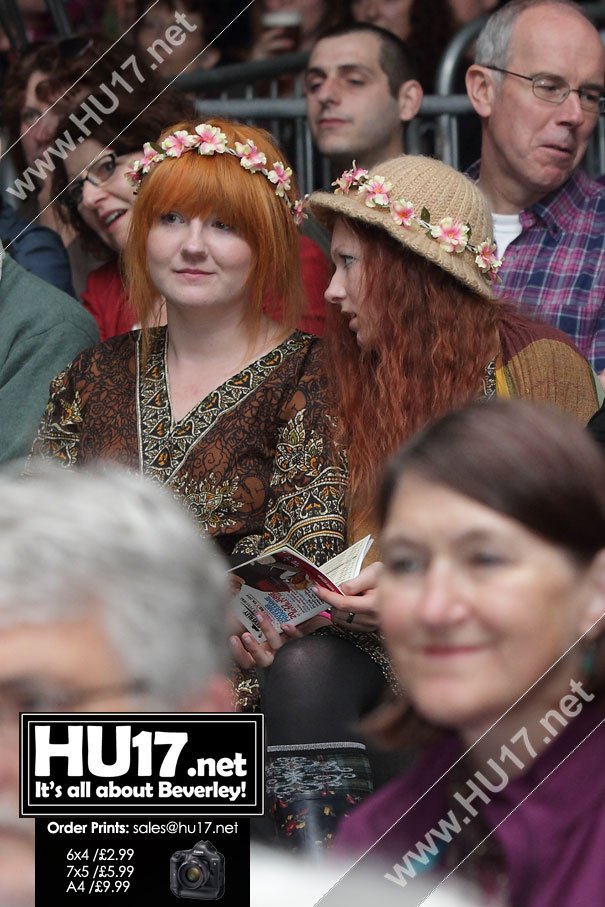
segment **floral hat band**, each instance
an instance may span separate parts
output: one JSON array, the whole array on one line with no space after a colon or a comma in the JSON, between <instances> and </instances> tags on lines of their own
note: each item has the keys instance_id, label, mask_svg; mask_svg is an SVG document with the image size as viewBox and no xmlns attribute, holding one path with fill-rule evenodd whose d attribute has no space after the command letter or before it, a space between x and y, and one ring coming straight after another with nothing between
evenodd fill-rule
<instances>
[{"instance_id":1,"label":"floral hat band","mask_svg":"<svg viewBox=\"0 0 605 907\"><path fill-rule=\"evenodd\" d=\"M470 244L471 226L460 219L449 216L444 217L436 224L431 223L431 214L425 206L418 215L412 203L400 197L396 198L391 197L392 184L381 175L370 176L367 170L357 167L353 160L353 167L332 183L335 187L335 194L348 194L352 188L357 188L358 193L365 195L365 206L387 209L396 224L405 228L421 229L438 242L445 252L459 254L467 250L475 255L475 265L488 281L498 281L497 273L503 262L496 257L496 246L489 237L477 245Z\"/></svg>"},{"instance_id":2,"label":"floral hat band","mask_svg":"<svg viewBox=\"0 0 605 907\"><path fill-rule=\"evenodd\" d=\"M183 130L178 130L164 138L161 143L148 142L143 145L144 157L134 162L132 168L126 172L126 177L136 193L144 177L161 162L170 158L180 158L183 153L193 151L203 156L213 156L217 154L228 154L238 158L242 168L251 173L261 173L274 187L276 196L282 199L291 212L298 226L307 215L302 211L307 197L291 201L287 194L291 188L292 170L280 161L274 162L272 168L268 170L266 155L256 147L255 143L250 139L245 143L235 142L234 148L229 147L227 137L219 128L206 123L196 125L193 133Z\"/></svg>"},{"instance_id":3,"label":"floral hat band","mask_svg":"<svg viewBox=\"0 0 605 907\"><path fill-rule=\"evenodd\" d=\"M488 205L480 190L469 178L440 161L418 155L402 155L378 165L372 172L357 166L356 162L331 184L335 187L334 193L316 192L311 195L309 205L314 214L330 226L334 213L383 228L396 240L441 267L484 297L493 298L493 287L499 280L497 275L502 262L497 256L495 244L492 239L492 221Z\"/></svg>"}]
</instances>

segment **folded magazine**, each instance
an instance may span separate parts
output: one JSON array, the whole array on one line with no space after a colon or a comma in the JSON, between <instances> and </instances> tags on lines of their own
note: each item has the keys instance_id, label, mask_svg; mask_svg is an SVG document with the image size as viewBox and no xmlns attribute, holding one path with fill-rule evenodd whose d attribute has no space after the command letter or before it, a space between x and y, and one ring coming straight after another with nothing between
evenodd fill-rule
<instances>
[{"instance_id":1,"label":"folded magazine","mask_svg":"<svg viewBox=\"0 0 605 907\"><path fill-rule=\"evenodd\" d=\"M326 605L313 590L312 586L320 586L341 594L340 584L358 575L364 558L374 540L368 535L337 556L328 561L319 568L295 550L287 546L264 553L229 570L234 595L232 605L236 617L257 640L263 642L265 638L256 619L256 613L261 609L267 613L277 628L285 622L296 625L326 610Z\"/></svg>"}]
</instances>

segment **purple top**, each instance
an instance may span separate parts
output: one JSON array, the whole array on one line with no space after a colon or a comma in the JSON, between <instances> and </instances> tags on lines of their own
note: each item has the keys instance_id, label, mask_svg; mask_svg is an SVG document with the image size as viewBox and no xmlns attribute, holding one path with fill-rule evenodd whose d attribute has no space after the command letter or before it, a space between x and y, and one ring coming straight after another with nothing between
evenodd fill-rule
<instances>
[{"instance_id":1,"label":"purple top","mask_svg":"<svg viewBox=\"0 0 605 907\"><path fill-rule=\"evenodd\" d=\"M443 860L448 841L471 828L477 812L485 830L493 829L507 868L511 904L515 907L595 907L605 902L605 700L588 704L564 729L553 719L550 744L537 759L530 756L531 741L545 736L545 727L538 723L534 728L517 733L506 754L483 769L465 768L462 762L450 771L461 755L459 740L450 734L426 752L410 770L369 797L344 822L336 838L336 850L357 858L368 852L365 861L380 860L391 874L405 881L430 869L437 880L444 875ZM527 767L524 773L506 783L506 776L513 767L510 752ZM456 775L458 796L452 794L452 775ZM423 854L422 860L411 860L413 852ZM472 780L476 786L474 793L468 783ZM418 851L419 841L426 845ZM476 855L481 864L481 850Z\"/></svg>"}]
</instances>

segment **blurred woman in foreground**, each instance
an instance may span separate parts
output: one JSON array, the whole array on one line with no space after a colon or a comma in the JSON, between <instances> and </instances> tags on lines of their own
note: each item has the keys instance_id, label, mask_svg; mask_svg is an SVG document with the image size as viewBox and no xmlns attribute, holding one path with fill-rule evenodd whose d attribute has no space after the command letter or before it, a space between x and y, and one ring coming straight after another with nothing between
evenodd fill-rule
<instances>
[{"instance_id":1,"label":"blurred woman in foreground","mask_svg":"<svg viewBox=\"0 0 605 907\"><path fill-rule=\"evenodd\" d=\"M602 647L605 606L605 462L591 439L563 413L523 401L475 403L440 420L410 441L393 460L382 489L380 511L384 568L378 591L382 632L396 673L407 696L381 724L391 741L427 738L436 741L412 769L368 799L345 823L338 839L340 847L360 855L378 842L372 853L398 864L444 819L450 822L450 834L439 838L431 859L412 863L419 873L429 867L441 878L470 854L461 872L472 876L496 901L529 907L566 907L600 903L605 878L602 857L605 840L605 783L601 766L605 742ZM474 850L492 830L484 848Z\"/></svg>"}]
</instances>

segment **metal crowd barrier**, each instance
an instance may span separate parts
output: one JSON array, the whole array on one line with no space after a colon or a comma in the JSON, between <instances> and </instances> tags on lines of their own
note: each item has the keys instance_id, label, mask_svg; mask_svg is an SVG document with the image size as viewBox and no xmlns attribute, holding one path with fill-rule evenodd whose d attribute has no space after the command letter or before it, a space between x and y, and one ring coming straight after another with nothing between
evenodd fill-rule
<instances>
[{"instance_id":1,"label":"metal crowd barrier","mask_svg":"<svg viewBox=\"0 0 605 907\"><path fill-rule=\"evenodd\" d=\"M249 122L261 123L271 130L279 141L288 146L303 192L329 183L329 167L314 151L306 119L301 74L304 69L309 54L288 54L275 60L246 63L178 77L172 87L195 93L200 114L228 116ZM424 153L428 145L440 158L456 168L460 166L458 117L473 111L466 94L455 94L456 81L466 53L487 20L487 14L469 23L457 32L443 54L436 78L436 95L425 96L418 117L407 125L405 142L408 153ZM605 172L605 118L601 117L587 151L584 167L592 177ZM583 3L583 11L596 22L605 23L605 2ZM279 98L280 78L285 75L293 76L293 97Z\"/></svg>"},{"instance_id":2,"label":"metal crowd barrier","mask_svg":"<svg viewBox=\"0 0 605 907\"><path fill-rule=\"evenodd\" d=\"M302 77L309 53L295 53L269 60L230 65L181 75L170 83L173 88L194 94L200 115L221 115L259 124L270 130L288 151L303 191L326 185L330 182L329 166L314 150L306 118ZM429 148L443 160L455 167L459 167L458 117L473 111L466 94L454 94L457 77L465 55L487 19L486 14L463 27L453 38L443 55L436 78L436 95L425 96L418 117L406 126L406 149L411 153L424 153ZM605 174L605 118L601 117L587 153L584 165L590 175ZM24 37L16 0L0 0L0 24L10 31L11 41L18 47ZM60 35L65 36L71 29L61 0L46 0ZM583 11L595 21L605 23L605 0L583 4ZM288 78L291 97L281 97L283 78Z\"/></svg>"},{"instance_id":3,"label":"metal crowd barrier","mask_svg":"<svg viewBox=\"0 0 605 907\"><path fill-rule=\"evenodd\" d=\"M329 165L315 153L306 117L306 109L301 75L308 60L308 52L282 56L276 60L236 64L179 76L170 84L173 89L191 92L196 95L196 106L201 115L225 116L265 126L274 134L280 143L288 148L302 191L307 192L330 183ZM425 96L419 114L406 128L406 148L409 153L423 153L427 147L427 141L439 150L439 156L448 163L457 164L456 150L449 139L448 126L457 115L471 112L472 108L466 95L450 94L446 96ZM280 79L285 76L291 77L292 97L279 97Z\"/></svg>"},{"instance_id":4,"label":"metal crowd barrier","mask_svg":"<svg viewBox=\"0 0 605 907\"><path fill-rule=\"evenodd\" d=\"M255 98L248 99L229 98L225 99L211 99L201 98L196 100L196 107L202 116L225 116L247 122L263 125L271 131L283 146L294 145L294 151L290 154L302 192L308 192L315 188L329 184L330 179L328 162L317 160L306 118L305 98ZM471 112L472 108L466 95L455 95L448 97L426 96L423 100L419 116L408 126L405 145L408 153L421 153L425 151L427 127L434 125L438 134L437 123L442 115L446 114L449 121L458 114ZM446 162L455 164L449 156L450 149L445 146L440 156Z\"/></svg>"}]
</instances>

